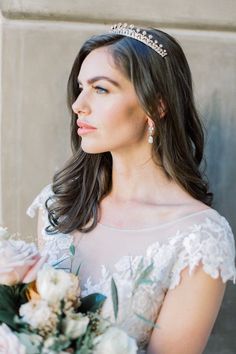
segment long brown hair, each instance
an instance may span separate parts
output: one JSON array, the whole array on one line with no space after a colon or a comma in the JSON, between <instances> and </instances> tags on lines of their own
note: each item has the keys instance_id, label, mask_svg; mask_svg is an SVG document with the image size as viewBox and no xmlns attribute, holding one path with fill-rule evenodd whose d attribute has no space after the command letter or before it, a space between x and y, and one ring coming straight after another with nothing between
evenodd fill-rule
<instances>
[{"instance_id":1,"label":"long brown hair","mask_svg":"<svg viewBox=\"0 0 236 354\"><path fill-rule=\"evenodd\" d=\"M63 168L54 175L52 188L54 194L46 202L51 226L48 228L48 232L58 232L69 233L76 229L82 232L88 232L95 228L99 219L99 203L104 196L108 194L111 188L112 164L111 152L92 154L84 152L81 148L81 137L76 134L76 121L77 117L71 108L72 104L81 92L77 80L82 64L87 55L94 49L106 46L111 54L117 66L133 84L137 95L144 110L153 120L156 126L152 153L154 160L158 156L168 177L174 179L188 191L190 195L208 205L212 203L212 194L208 192L207 182L203 178L203 173L200 168L203 157L204 136L202 126L194 104L191 73L185 56L181 47L173 37L162 31L153 28L145 29L167 49L168 55L164 58L146 45L134 39L111 33L93 36L84 43L75 60L68 81L68 106L72 116L71 123L71 134L72 156ZM166 115L164 119L160 119L158 111L158 103L161 97L166 106Z\"/></svg>"}]
</instances>

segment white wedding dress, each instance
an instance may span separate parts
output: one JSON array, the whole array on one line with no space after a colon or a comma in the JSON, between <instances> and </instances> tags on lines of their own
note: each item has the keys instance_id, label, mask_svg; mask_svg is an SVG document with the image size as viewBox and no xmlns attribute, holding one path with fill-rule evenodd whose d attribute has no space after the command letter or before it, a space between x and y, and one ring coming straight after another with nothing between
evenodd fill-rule
<instances>
[{"instance_id":1,"label":"white wedding dress","mask_svg":"<svg viewBox=\"0 0 236 354\"><path fill-rule=\"evenodd\" d=\"M218 212L209 208L158 226L136 230L130 229L117 229L99 223L95 229L87 234L77 233L75 238L72 234L64 234L60 233L52 235L46 234L45 227L49 225L47 213L44 204L46 200L52 193L50 184L38 195L27 211L28 216L34 217L37 208L43 208L44 225L42 229L42 235L44 242L44 252L49 252L49 263L59 268L76 270L81 263L79 274L83 297L96 291L106 295L107 299L103 308L103 314L114 320L111 296L111 278L113 277L118 288L119 304L118 324L130 335L136 339L141 353L147 346L152 330L149 324L136 315L142 315L147 320L155 322L160 311L166 292L170 289L174 289L180 282L181 271L188 266L190 275L201 261L204 271L214 278L221 276L223 282L230 280L236 283L235 254L235 242L230 226L224 217L220 216ZM152 262L153 266L147 282L138 287L133 297L132 292L137 281L137 274L140 274L140 267L148 267ZM76 252L73 261L69 248L74 241Z\"/></svg>"}]
</instances>

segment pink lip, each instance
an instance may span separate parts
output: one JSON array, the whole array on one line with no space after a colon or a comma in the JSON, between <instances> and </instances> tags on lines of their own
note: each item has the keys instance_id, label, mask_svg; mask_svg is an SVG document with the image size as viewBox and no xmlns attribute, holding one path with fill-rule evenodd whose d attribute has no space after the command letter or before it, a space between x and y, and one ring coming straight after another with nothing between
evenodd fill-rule
<instances>
[{"instance_id":1,"label":"pink lip","mask_svg":"<svg viewBox=\"0 0 236 354\"><path fill-rule=\"evenodd\" d=\"M97 129L95 128L78 128L77 133L78 135L82 135L87 134L91 132L93 132Z\"/></svg>"},{"instance_id":2,"label":"pink lip","mask_svg":"<svg viewBox=\"0 0 236 354\"><path fill-rule=\"evenodd\" d=\"M77 122L76 122L79 128L81 128L81 130L83 129L87 129L92 130L97 129L97 128L86 123L81 121L82 120L77 119Z\"/></svg>"}]
</instances>

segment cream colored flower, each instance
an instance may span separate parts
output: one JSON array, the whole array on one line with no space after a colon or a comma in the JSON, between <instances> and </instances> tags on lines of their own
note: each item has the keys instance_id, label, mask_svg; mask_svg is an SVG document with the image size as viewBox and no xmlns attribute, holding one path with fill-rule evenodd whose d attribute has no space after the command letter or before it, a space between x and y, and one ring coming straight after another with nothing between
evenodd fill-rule
<instances>
[{"instance_id":1,"label":"cream colored flower","mask_svg":"<svg viewBox=\"0 0 236 354\"><path fill-rule=\"evenodd\" d=\"M42 350L40 353L45 354L63 354L74 353L74 351L73 349L65 350L60 350L60 351L56 349L55 348L57 345L58 340L62 339L62 341L65 341L66 338L62 336L59 335L59 336L48 337L44 342ZM54 346L54 349L51 348L53 348Z\"/></svg>"},{"instance_id":2,"label":"cream colored flower","mask_svg":"<svg viewBox=\"0 0 236 354\"><path fill-rule=\"evenodd\" d=\"M4 324L3 323L0 327L0 353L3 354L26 354L26 348L21 344L19 340L14 333L10 330L8 326Z\"/></svg>"},{"instance_id":3,"label":"cream colored flower","mask_svg":"<svg viewBox=\"0 0 236 354\"><path fill-rule=\"evenodd\" d=\"M40 329L51 324L52 328L56 326L57 321L57 317L55 313L53 313L52 309L45 300L32 300L22 305L21 306L19 311L20 315L24 321L28 323L32 328L36 328Z\"/></svg>"},{"instance_id":4,"label":"cream colored flower","mask_svg":"<svg viewBox=\"0 0 236 354\"><path fill-rule=\"evenodd\" d=\"M89 319L88 317L78 313L72 313L67 315L63 322L64 333L67 337L71 339L75 339L82 335L86 332L88 324L89 324Z\"/></svg>"},{"instance_id":5,"label":"cream colored flower","mask_svg":"<svg viewBox=\"0 0 236 354\"><path fill-rule=\"evenodd\" d=\"M44 268L39 271L36 282L38 292L42 299L46 300L48 303L53 304L63 299L65 300L74 300L75 296L79 296L79 279L74 274L68 273L63 270L58 269L54 269L53 267L48 266L44 266Z\"/></svg>"},{"instance_id":6,"label":"cream colored flower","mask_svg":"<svg viewBox=\"0 0 236 354\"><path fill-rule=\"evenodd\" d=\"M0 243L0 284L11 285L21 282L24 278L29 270L40 260L40 256L34 243L29 244L23 241L15 240L7 240L1 238Z\"/></svg>"},{"instance_id":7,"label":"cream colored flower","mask_svg":"<svg viewBox=\"0 0 236 354\"><path fill-rule=\"evenodd\" d=\"M116 327L109 327L107 331L103 334L95 339L94 343L95 345L94 354L102 354L106 353L113 354L136 354L138 349L137 345L135 340L127 335L124 331Z\"/></svg>"}]
</instances>

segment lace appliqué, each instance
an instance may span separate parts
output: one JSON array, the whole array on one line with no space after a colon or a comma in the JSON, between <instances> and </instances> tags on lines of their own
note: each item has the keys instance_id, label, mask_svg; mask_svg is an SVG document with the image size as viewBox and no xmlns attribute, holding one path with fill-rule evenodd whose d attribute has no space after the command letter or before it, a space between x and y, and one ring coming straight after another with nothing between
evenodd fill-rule
<instances>
[{"instance_id":1,"label":"lace appliqu\u00e9","mask_svg":"<svg viewBox=\"0 0 236 354\"><path fill-rule=\"evenodd\" d=\"M200 222L175 233L168 238L165 243L155 242L148 247L143 255L129 256L125 255L113 266L113 270L101 264L101 272L100 281L93 283L90 276L82 287L82 297L94 292L101 292L108 297L102 309L104 315L114 321L111 291L111 278L115 280L118 289L119 303L119 310L117 322L130 335L136 339L140 349L145 349L151 336L152 329L148 321L155 323L161 308L166 292L170 289L174 289L181 282L181 271L188 266L190 276L194 273L194 269L201 263L204 271L214 278L221 276L223 281L232 280L236 283L235 254L235 243L231 229L225 218L220 216L216 218L207 217ZM42 235L45 245L44 252L48 252L50 256L49 260L51 264L60 268L70 267L70 254L69 250L74 238L68 234L48 235L43 228ZM34 201L26 213L33 217L37 208L42 208L45 228L49 223L47 213L44 206L46 199L52 194L51 186L47 186ZM141 270L153 265L147 281L137 287L137 278ZM137 315L144 317L147 321L140 319Z\"/></svg>"},{"instance_id":2,"label":"lace appliqu\u00e9","mask_svg":"<svg viewBox=\"0 0 236 354\"><path fill-rule=\"evenodd\" d=\"M103 317L109 317L112 322L115 321L113 310L111 291L111 279L114 279L118 290L119 306L118 316L116 323L124 329L128 334L136 339L140 348L145 348L152 332L152 323L155 323L157 315L165 295L165 289L167 285L168 277L171 267L171 261L174 255L174 250L173 246L166 244L161 246L158 242L147 248L145 256L123 256L114 266L115 272L109 271L103 264L101 268L101 278L99 283L92 284L90 277L85 284L82 293L82 297L94 292L100 292L108 297L103 307L102 312ZM145 280L139 284L140 275L149 267L151 270Z\"/></svg>"},{"instance_id":3,"label":"lace appliqu\u00e9","mask_svg":"<svg viewBox=\"0 0 236 354\"><path fill-rule=\"evenodd\" d=\"M50 225L48 218L48 214L45 205L46 200L53 194L51 187L51 185L47 185L35 199L26 212L28 216L33 217L36 215L36 211L38 208L42 210L43 226L41 232L42 237L44 245L43 250L41 253L49 255L48 263L57 268L68 270L72 269L71 268L72 262L71 255L69 250L71 245L73 241L73 237L69 234L58 233L56 234L48 234L45 229Z\"/></svg>"},{"instance_id":4,"label":"lace appliqu\u00e9","mask_svg":"<svg viewBox=\"0 0 236 354\"><path fill-rule=\"evenodd\" d=\"M106 295L107 299L102 310L103 315L109 317L114 322L114 317L111 296L111 278L113 277L117 285L120 308L117 321L122 328L130 335L136 338L139 348L146 348L152 331L152 327L136 316L137 314L142 316L149 321L155 323L157 318L166 293L168 289L173 289L181 282L181 273L184 268L189 267L189 273L190 277L194 273L194 269L202 262L204 271L214 278L216 278L221 275L223 282L231 279L235 283L236 275L236 271L234 263L235 255L235 245L233 235L228 223L225 218L220 217L219 223L208 218L200 224L193 225L183 232L178 231L173 237L169 237L166 243L161 245L157 242L148 247L144 256L123 256L114 266L115 271L111 272L103 264L101 267L101 277L99 282L95 284L92 283L90 278L86 281L82 295L85 296L94 292L100 292ZM153 270L150 275L150 284L143 284L132 296L135 285L137 274L140 273L140 263L144 268L153 263Z\"/></svg>"},{"instance_id":5,"label":"lace appliqu\u00e9","mask_svg":"<svg viewBox=\"0 0 236 354\"><path fill-rule=\"evenodd\" d=\"M184 268L189 267L189 276L193 273L195 268L201 263L205 272L215 279L221 276L223 283L231 279L235 285L236 279L236 273L234 260L235 258L235 241L230 227L227 221L224 217L220 216L218 222L207 217L204 222L200 224L196 224L189 228L186 232L178 233L170 242L178 251L178 257L171 272L169 289L175 288L180 282L180 278L181 272ZM182 240L181 244L177 241Z\"/></svg>"}]
</instances>

